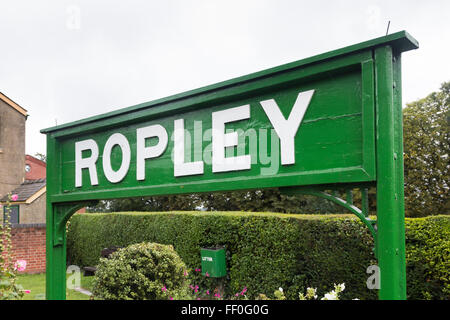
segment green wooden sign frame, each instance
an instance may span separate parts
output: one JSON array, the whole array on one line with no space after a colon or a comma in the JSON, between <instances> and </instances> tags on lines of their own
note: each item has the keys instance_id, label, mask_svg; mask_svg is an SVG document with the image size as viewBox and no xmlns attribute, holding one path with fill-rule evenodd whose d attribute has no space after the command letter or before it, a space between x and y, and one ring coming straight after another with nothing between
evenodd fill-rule
<instances>
[{"instance_id":1,"label":"green wooden sign frame","mask_svg":"<svg viewBox=\"0 0 450 320\"><path fill-rule=\"evenodd\" d=\"M66 223L74 212L99 200L128 197L254 189L277 187L285 193L301 193L319 196L339 204L355 214L369 229L374 238L380 271L380 299L406 299L403 173L403 153L401 87L401 53L418 47L417 41L405 31L400 32L206 87L43 130L47 137L47 250L46 299L66 299ZM371 220L368 215L367 189L373 186L377 188L377 221ZM351 189L361 189L362 209L353 205ZM340 199L332 190L347 189L346 199Z\"/></svg>"}]
</instances>

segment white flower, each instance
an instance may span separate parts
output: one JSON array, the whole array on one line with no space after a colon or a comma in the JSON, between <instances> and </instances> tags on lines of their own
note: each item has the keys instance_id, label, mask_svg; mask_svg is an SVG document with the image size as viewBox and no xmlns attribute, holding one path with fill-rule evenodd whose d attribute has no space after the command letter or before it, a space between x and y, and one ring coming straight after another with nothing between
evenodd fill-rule
<instances>
[{"instance_id":1,"label":"white flower","mask_svg":"<svg viewBox=\"0 0 450 320\"><path fill-rule=\"evenodd\" d=\"M279 287L279 291L282 292L283 292L283 288L281 287Z\"/></svg>"},{"instance_id":2,"label":"white flower","mask_svg":"<svg viewBox=\"0 0 450 320\"><path fill-rule=\"evenodd\" d=\"M307 296L309 299L313 299L311 298L317 299L316 289L314 288L307 288Z\"/></svg>"},{"instance_id":3,"label":"white flower","mask_svg":"<svg viewBox=\"0 0 450 320\"><path fill-rule=\"evenodd\" d=\"M322 299L320 300L337 300L337 295L335 291L331 291L330 293L326 293Z\"/></svg>"}]
</instances>

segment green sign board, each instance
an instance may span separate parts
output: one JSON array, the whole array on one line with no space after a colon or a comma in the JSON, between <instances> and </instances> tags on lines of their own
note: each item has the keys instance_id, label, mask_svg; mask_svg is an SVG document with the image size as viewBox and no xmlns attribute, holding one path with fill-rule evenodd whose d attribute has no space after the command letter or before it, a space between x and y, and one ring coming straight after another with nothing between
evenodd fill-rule
<instances>
[{"instance_id":1,"label":"green sign board","mask_svg":"<svg viewBox=\"0 0 450 320\"><path fill-rule=\"evenodd\" d=\"M417 42L404 31L394 34L242 77L177 95L43 130L47 137L47 298L52 299L65 299L65 224L76 209L98 199L278 187L287 192L307 192L337 201L342 201L322 192L332 186L377 187L378 217L376 223L367 218L366 213L354 207L349 199L342 204L361 218L375 237L381 273L380 298L405 299L404 268L403 184L400 57L403 51L417 48Z\"/></svg>"}]
</instances>

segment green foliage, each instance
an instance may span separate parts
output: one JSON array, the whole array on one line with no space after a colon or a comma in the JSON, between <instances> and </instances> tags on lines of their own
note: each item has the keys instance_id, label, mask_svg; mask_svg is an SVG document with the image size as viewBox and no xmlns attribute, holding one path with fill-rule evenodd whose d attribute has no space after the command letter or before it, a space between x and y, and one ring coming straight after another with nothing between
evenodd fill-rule
<instances>
[{"instance_id":1,"label":"green foliage","mask_svg":"<svg viewBox=\"0 0 450 320\"><path fill-rule=\"evenodd\" d=\"M434 92L425 98L408 104L404 111L404 157L405 179L405 207L407 216L417 217L429 215L450 214L450 208L449 196L450 166L449 158L450 148L450 81L441 85L440 92Z\"/></svg>"},{"instance_id":2,"label":"green foliage","mask_svg":"<svg viewBox=\"0 0 450 320\"><path fill-rule=\"evenodd\" d=\"M286 195L281 193L278 188L267 188L269 189L242 191L238 191L196 194L161 196L119 199L100 201L98 205L88 208L88 212L114 212L135 211L148 212L165 211L188 210L225 211L275 212L286 213L342 213L344 209L327 200L307 195Z\"/></svg>"},{"instance_id":3,"label":"green foliage","mask_svg":"<svg viewBox=\"0 0 450 320\"><path fill-rule=\"evenodd\" d=\"M153 300L173 298L185 299L189 296L188 289L188 285L184 274L186 267L181 259L170 245L164 245L153 243L140 243L128 246L113 253L109 259L101 258L97 269L93 283L93 293L95 298L110 300Z\"/></svg>"},{"instance_id":4,"label":"green foliage","mask_svg":"<svg viewBox=\"0 0 450 320\"><path fill-rule=\"evenodd\" d=\"M190 210L195 210L199 204L199 199L197 195L171 195L167 196L162 196L142 197L107 200L102 200L95 206L87 208L89 212L110 212L133 211L139 211L144 212L149 211L153 212L158 211Z\"/></svg>"},{"instance_id":5,"label":"green foliage","mask_svg":"<svg viewBox=\"0 0 450 320\"><path fill-rule=\"evenodd\" d=\"M1 272L0 279L0 300L15 300L20 299L24 296L23 287L17 284L16 281L17 277L16 273L12 270L7 269Z\"/></svg>"},{"instance_id":6,"label":"green foliage","mask_svg":"<svg viewBox=\"0 0 450 320\"><path fill-rule=\"evenodd\" d=\"M187 210L195 210L201 206L201 200L199 195L195 194L189 194L187 195L180 195L158 196L142 197L106 200L102 200L95 206L87 208L89 212L124 212L129 211L152 212L166 211Z\"/></svg>"},{"instance_id":7,"label":"green foliage","mask_svg":"<svg viewBox=\"0 0 450 320\"><path fill-rule=\"evenodd\" d=\"M247 297L254 299L260 294L268 294L271 299L275 298L272 294L282 286L286 299L298 299L299 292L304 292L304 288L311 287L317 288L317 294L321 296L333 289L332 283L346 283L346 288L340 299L377 299L377 291L367 289L366 282L369 276L366 272L367 267L376 263L373 251L373 241L367 228L357 219L350 215L301 215L262 213L220 212L172 212L168 213L127 213L77 214L72 217L67 238L68 254L71 263L82 266L98 264L101 249L115 245L122 246L145 241L172 244L188 268L190 283L206 290L221 287L226 297L232 297L247 286ZM421 219L406 219L407 235L408 289L413 299L442 299L449 295L443 290L448 287L448 254L449 248L448 237L450 217L440 216ZM227 252L227 276L222 279L208 278L193 270L201 268L200 248L224 245ZM422 230L429 230L421 241L414 240ZM435 283L433 291L428 289L429 283Z\"/></svg>"},{"instance_id":8,"label":"green foliage","mask_svg":"<svg viewBox=\"0 0 450 320\"><path fill-rule=\"evenodd\" d=\"M4 209L5 215L5 221L0 221L0 300L14 300L23 298L24 293L21 286L16 283L17 274L17 270L13 262L14 254L12 248L10 214L10 202L13 198L10 192L8 195L8 200ZM3 209L1 205L0 204L0 209Z\"/></svg>"},{"instance_id":9,"label":"green foliage","mask_svg":"<svg viewBox=\"0 0 450 320\"><path fill-rule=\"evenodd\" d=\"M409 298L414 299L424 299L426 298L450 300L450 218L447 216L436 216L427 218L407 219L406 228L406 237L407 249L406 253L407 265L407 289Z\"/></svg>"},{"instance_id":10,"label":"green foliage","mask_svg":"<svg viewBox=\"0 0 450 320\"><path fill-rule=\"evenodd\" d=\"M92 214L75 215L71 220L68 236L68 256L72 263L85 266L97 264L101 249L114 245L123 246L144 241L172 244L190 270L189 275L190 282L202 288L214 288L220 285L221 280L204 277L194 270L201 267L200 248L225 245L227 252L227 262L228 274L222 286L226 296L231 296L247 287L249 296L254 297L260 293L272 293L280 287L285 288L286 297L292 299L298 297L298 292L306 286L316 284L319 280L322 292L327 292L329 284L339 281L348 283L349 288L353 287L356 292L349 291L352 297L376 298L376 293L365 289L366 268L373 259L371 237L363 225L355 219L350 217L281 215L282 214L204 213L176 212L178 213L138 213ZM341 230L346 224L348 229ZM333 222L343 220L341 224Z\"/></svg>"},{"instance_id":11,"label":"green foliage","mask_svg":"<svg viewBox=\"0 0 450 320\"><path fill-rule=\"evenodd\" d=\"M286 195L280 192L278 188L268 188L268 189L244 191L236 191L220 193L202 194L198 195L199 201L204 209L211 211L240 211L263 212L298 213L336 213L343 212L342 208L324 199L306 195Z\"/></svg>"},{"instance_id":12,"label":"green foliage","mask_svg":"<svg viewBox=\"0 0 450 320\"><path fill-rule=\"evenodd\" d=\"M323 298L320 299L323 300L340 300L340 295L345 289L345 284L344 283L340 284L334 285L334 290L331 291L325 294ZM307 288L306 293L307 294L303 294L301 291L299 294L299 300L317 300L318 298L317 294L317 289L315 288ZM352 300L360 300L356 298Z\"/></svg>"}]
</instances>

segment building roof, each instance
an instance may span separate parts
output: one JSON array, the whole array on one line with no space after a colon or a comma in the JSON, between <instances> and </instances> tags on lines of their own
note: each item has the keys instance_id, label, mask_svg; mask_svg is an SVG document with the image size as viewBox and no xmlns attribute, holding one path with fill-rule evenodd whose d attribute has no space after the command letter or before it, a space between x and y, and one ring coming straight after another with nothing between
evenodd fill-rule
<instances>
[{"instance_id":1,"label":"building roof","mask_svg":"<svg viewBox=\"0 0 450 320\"><path fill-rule=\"evenodd\" d=\"M0 91L0 99L17 111L26 117L28 117L27 110L20 106L12 100L2 93Z\"/></svg>"},{"instance_id":2,"label":"building roof","mask_svg":"<svg viewBox=\"0 0 450 320\"><path fill-rule=\"evenodd\" d=\"M41 166L46 167L46 162L43 161L33 156L26 154L26 160L32 161L33 162Z\"/></svg>"},{"instance_id":3,"label":"building roof","mask_svg":"<svg viewBox=\"0 0 450 320\"><path fill-rule=\"evenodd\" d=\"M11 192L14 196L15 193L19 198L15 201L11 201L11 203L15 203L20 202L30 203L36 199L42 194L46 191L46 179L38 179L36 180L26 180L18 187ZM8 196L6 195L0 201L1 202L8 202Z\"/></svg>"}]
</instances>

